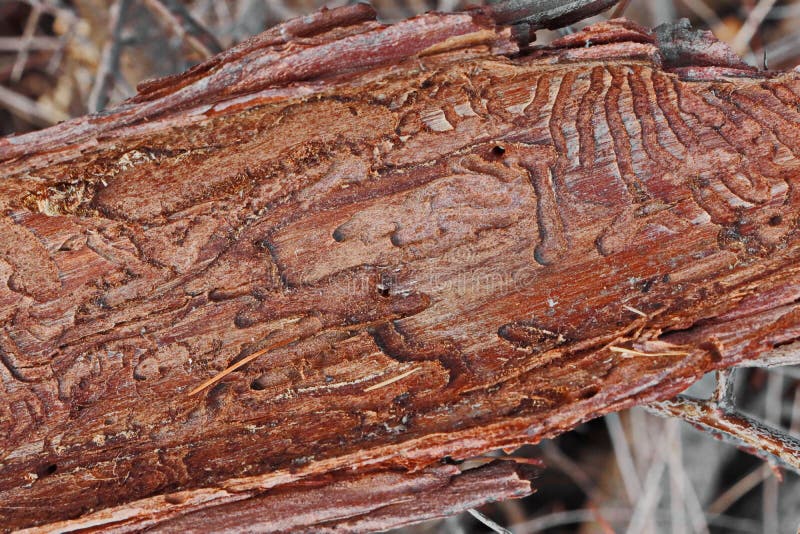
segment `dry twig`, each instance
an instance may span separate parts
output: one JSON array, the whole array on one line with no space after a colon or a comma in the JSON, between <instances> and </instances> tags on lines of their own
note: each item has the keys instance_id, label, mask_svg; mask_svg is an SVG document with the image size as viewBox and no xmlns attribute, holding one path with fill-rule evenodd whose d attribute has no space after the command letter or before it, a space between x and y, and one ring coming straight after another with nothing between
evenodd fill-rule
<instances>
[{"instance_id":1,"label":"dry twig","mask_svg":"<svg viewBox=\"0 0 800 534\"><path fill-rule=\"evenodd\" d=\"M193 19L187 20L191 16L186 12L182 12L180 18L173 10L181 8L166 4L161 0L143 0L143 3L180 39L185 42L204 59L220 52L221 48L211 33L203 28L202 25ZM201 38L193 34L193 32L199 32Z\"/></svg>"},{"instance_id":2,"label":"dry twig","mask_svg":"<svg viewBox=\"0 0 800 534\"><path fill-rule=\"evenodd\" d=\"M747 19L731 43L731 47L739 54L744 54L748 49L753 38L761 25L775 4L777 0L760 0L756 6L750 13Z\"/></svg>"},{"instance_id":3,"label":"dry twig","mask_svg":"<svg viewBox=\"0 0 800 534\"><path fill-rule=\"evenodd\" d=\"M64 114L50 108L43 106L37 102L25 96L4 87L0 86L0 106L31 123L37 125L44 127L53 125L61 121L67 120L69 117Z\"/></svg>"},{"instance_id":4,"label":"dry twig","mask_svg":"<svg viewBox=\"0 0 800 534\"><path fill-rule=\"evenodd\" d=\"M31 3L31 11L28 17L22 37L22 41L19 47L16 59L10 77L13 82L17 82L21 79L27 60L31 44L42 13L42 8L40 3L38 1Z\"/></svg>"},{"instance_id":5,"label":"dry twig","mask_svg":"<svg viewBox=\"0 0 800 534\"><path fill-rule=\"evenodd\" d=\"M724 441L728 441L743 448L749 452L766 460L772 459L800 474L800 441L781 430L769 426L753 417L732 411L712 401L705 401L680 394L676 399L647 404L647 410L658 415L680 418Z\"/></svg>"},{"instance_id":6,"label":"dry twig","mask_svg":"<svg viewBox=\"0 0 800 534\"><path fill-rule=\"evenodd\" d=\"M109 12L109 38L103 48L101 59L89 97L87 107L90 112L97 112L103 109L109 100L109 85L115 79L119 63L119 56L122 44L120 33L122 29L123 17L130 0L115 0Z\"/></svg>"}]
</instances>

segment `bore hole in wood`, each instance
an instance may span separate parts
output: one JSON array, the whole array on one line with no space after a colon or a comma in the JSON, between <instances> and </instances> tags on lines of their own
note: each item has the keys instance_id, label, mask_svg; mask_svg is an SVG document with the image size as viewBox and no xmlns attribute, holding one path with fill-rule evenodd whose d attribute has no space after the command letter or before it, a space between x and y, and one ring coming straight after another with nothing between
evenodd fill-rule
<instances>
[{"instance_id":1,"label":"bore hole in wood","mask_svg":"<svg viewBox=\"0 0 800 534\"><path fill-rule=\"evenodd\" d=\"M37 475L40 479L48 476L54 474L57 470L57 464L50 464L41 466L37 470Z\"/></svg>"},{"instance_id":2,"label":"bore hole in wood","mask_svg":"<svg viewBox=\"0 0 800 534\"><path fill-rule=\"evenodd\" d=\"M491 152L492 156L498 158L502 157L505 153L506 152L505 148L499 145L497 145L492 148Z\"/></svg>"},{"instance_id":3,"label":"bore hole in wood","mask_svg":"<svg viewBox=\"0 0 800 534\"><path fill-rule=\"evenodd\" d=\"M589 386L580 392L580 398L583 400L589 399L595 396L600 392L600 388L597 386Z\"/></svg>"}]
</instances>

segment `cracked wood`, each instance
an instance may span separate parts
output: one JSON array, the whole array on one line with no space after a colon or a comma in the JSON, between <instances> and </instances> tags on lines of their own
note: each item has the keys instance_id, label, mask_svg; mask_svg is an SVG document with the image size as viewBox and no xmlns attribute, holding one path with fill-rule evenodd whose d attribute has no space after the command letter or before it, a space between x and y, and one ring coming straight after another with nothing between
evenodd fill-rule
<instances>
[{"instance_id":1,"label":"cracked wood","mask_svg":"<svg viewBox=\"0 0 800 534\"><path fill-rule=\"evenodd\" d=\"M254 506L276 491L290 496L304 480L321 487L354 468L356 482L400 470L432 470L445 455L456 459L557 435L590 418L641 402L671 397L709 370L734 365L798 340L800 325L798 302L800 123L800 73L759 73L732 58L710 36L681 27L653 33L625 21L608 22L521 55L509 29L495 26L486 13L430 14L392 26L379 26L366 6L352 6L289 22L182 74L142 85L139 96L113 110L0 142L0 320L0 377L0 509L6 529L65 521L61 526L103 525L124 531L146 526L190 525L218 509ZM259 356L194 397L187 394L214 375L255 353ZM486 486L486 496L522 493L516 481L512 491ZM340 520L365 525L368 507ZM382 528L411 520L388 511Z\"/></svg>"}]
</instances>

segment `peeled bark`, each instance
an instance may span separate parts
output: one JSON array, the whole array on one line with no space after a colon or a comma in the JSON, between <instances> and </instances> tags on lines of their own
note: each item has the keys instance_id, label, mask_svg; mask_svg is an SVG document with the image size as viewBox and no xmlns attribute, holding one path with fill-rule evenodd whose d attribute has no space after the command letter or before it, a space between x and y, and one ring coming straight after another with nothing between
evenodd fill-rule
<instances>
[{"instance_id":1,"label":"peeled bark","mask_svg":"<svg viewBox=\"0 0 800 534\"><path fill-rule=\"evenodd\" d=\"M800 343L798 196L800 173L800 73L756 73L709 36L681 26L649 32L623 20L605 23L544 48L520 52L509 28L496 27L488 13L430 14L388 27L374 22L371 10L360 4L288 22L177 76L144 84L135 99L105 113L71 121L40 132L0 140L0 281L0 374L0 511L4 528L203 529L213 519L215 528L297 530L385 528L528 492L528 475L506 464L464 472L440 463L550 438L601 414L675 395L710 370L733 366ZM191 396L204 381L256 352L252 361ZM302 521L288 524L264 510L283 506ZM407 504L415 491L430 495L426 509Z\"/></svg>"}]
</instances>

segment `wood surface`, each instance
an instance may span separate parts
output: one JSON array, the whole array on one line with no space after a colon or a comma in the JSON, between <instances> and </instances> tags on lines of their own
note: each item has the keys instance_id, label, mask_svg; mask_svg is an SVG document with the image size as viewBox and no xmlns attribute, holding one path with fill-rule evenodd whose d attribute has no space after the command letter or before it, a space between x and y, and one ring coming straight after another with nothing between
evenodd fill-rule
<instances>
[{"instance_id":1,"label":"wood surface","mask_svg":"<svg viewBox=\"0 0 800 534\"><path fill-rule=\"evenodd\" d=\"M370 7L355 5L298 19L266 32L180 75L143 84L137 97L112 110L0 142L0 524L6 529L136 531L215 530L378 530L530 492L531 470L505 462L463 471L453 463L492 450L534 443L608 412L675 395L705 373L799 347L800 72L767 73L748 67L708 34L680 25L649 31L623 20L607 22L544 47L520 51L514 28L496 26L491 11L426 15L388 27L377 22ZM203 388L204 383L252 354L249 362Z\"/></svg>"}]
</instances>

